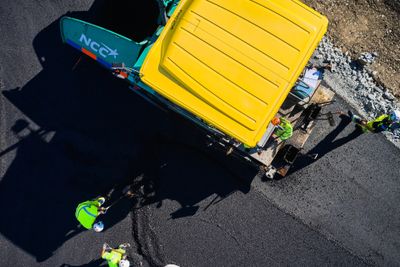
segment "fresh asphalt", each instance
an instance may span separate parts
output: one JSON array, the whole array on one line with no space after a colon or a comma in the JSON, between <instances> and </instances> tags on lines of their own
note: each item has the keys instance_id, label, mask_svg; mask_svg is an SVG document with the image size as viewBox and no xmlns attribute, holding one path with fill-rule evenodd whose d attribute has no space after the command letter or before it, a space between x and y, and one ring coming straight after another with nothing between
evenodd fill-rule
<instances>
[{"instance_id":1,"label":"fresh asphalt","mask_svg":"<svg viewBox=\"0 0 400 267\"><path fill-rule=\"evenodd\" d=\"M131 242L130 254L135 266L161 266L169 262L185 266L356 265L400 265L400 259L400 217L398 201L400 193L399 151L381 135L365 134L354 139L346 138L353 130L353 126L337 116L334 128L325 121L320 121L305 149L322 155L316 162L300 157L291 175L281 180L267 183L256 176L257 171L205 144L202 135L188 123L147 103L130 91L124 82L117 80L85 57L77 64L79 54L60 42L58 19L66 14L114 28L119 22L114 13L128 14L130 24L123 25L124 31L136 33L130 36L139 40L155 29L155 24L145 22L155 20L157 7L150 1L134 1L137 6L107 3L103 1L20 1L0 3L0 85L2 93L0 97L0 208L0 266L99 266L99 252L104 241L114 246L124 242ZM131 201L124 200L115 205L105 217L106 231L98 234L78 228L73 214L77 203L94 197L130 180L134 180L138 195ZM348 109L347 105L339 99L327 109Z\"/></svg>"}]
</instances>

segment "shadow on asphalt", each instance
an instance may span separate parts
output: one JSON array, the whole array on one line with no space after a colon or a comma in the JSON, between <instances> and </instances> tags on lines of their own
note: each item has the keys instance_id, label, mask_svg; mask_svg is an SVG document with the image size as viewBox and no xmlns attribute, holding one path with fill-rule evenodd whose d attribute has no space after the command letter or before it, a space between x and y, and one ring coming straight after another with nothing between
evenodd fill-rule
<instances>
[{"instance_id":1,"label":"shadow on asphalt","mask_svg":"<svg viewBox=\"0 0 400 267\"><path fill-rule=\"evenodd\" d=\"M336 128L333 130L322 140L313 148L307 154L318 154L317 159L312 159L306 156L299 157L298 159L288 173L293 173L313 163L324 156L328 153L340 147L353 140L359 136L363 133L360 129L356 128L354 124L351 123L352 121L350 117L345 115L340 115L340 121ZM348 126L354 127L354 129L351 133L344 137L336 139L339 134Z\"/></svg>"},{"instance_id":2,"label":"shadow on asphalt","mask_svg":"<svg viewBox=\"0 0 400 267\"><path fill-rule=\"evenodd\" d=\"M105 260L101 259L95 259L97 260L93 260L86 264L80 265L75 265L63 264L59 266L61 267L94 267L107 266L107 264Z\"/></svg>"},{"instance_id":3,"label":"shadow on asphalt","mask_svg":"<svg viewBox=\"0 0 400 267\"><path fill-rule=\"evenodd\" d=\"M149 105L129 90L127 84L117 79L90 60L82 60L76 69L71 70L80 56L71 48L61 43L58 19L36 36L32 44L44 69L22 87L3 91L3 95L34 123L21 119L16 121L10 132L19 138L19 142L0 152L1 156L15 149L17 154L2 178L0 185L0 206L2 213L0 224L1 234L41 262L47 259L66 241L82 231L77 225L74 215L77 204L102 194L117 184L131 183L133 178L145 174L140 186L144 194L143 205L154 203L162 204L162 200L166 198L176 200L182 205L182 210L175 212L172 217L190 216L197 212L196 203L209 196L215 194L220 197L215 203L237 190L248 192L253 173L249 172L249 181L232 182L232 171L227 172L227 163L217 163L199 150L193 149L203 141L196 137L198 131L185 122L172 117ZM131 209L129 201L121 201L105 215L106 230L127 216ZM74 12L67 15L94 22L94 15L104 9L105 1L97 1L88 12ZM148 0L135 1L136 9L142 2L147 7ZM144 27L143 22L138 26L153 30L154 24ZM236 163L231 169L243 170ZM107 27L107 17L100 25ZM167 164L164 168L160 167L164 158ZM137 40L146 34L141 32Z\"/></svg>"},{"instance_id":4,"label":"shadow on asphalt","mask_svg":"<svg viewBox=\"0 0 400 267\"><path fill-rule=\"evenodd\" d=\"M231 194L237 191L247 193L250 189L251 180L257 175L257 170L249 166L244 164L237 159L226 156L224 152L217 149L208 147L204 145L205 141L199 131L194 131L190 132L190 128L182 129L178 127L173 127L180 131L173 134L173 138L160 137L153 155L157 158L159 168L155 169L148 169L147 172L151 177L149 180L154 182L154 190L144 190L145 197L142 201L141 205L145 205L156 203L158 208L161 208L164 199L176 200L182 207L170 214L172 220L173 219L190 216L208 209L209 207L222 201ZM197 204L210 196L215 196L205 208L201 209ZM181 122L177 118L174 122ZM190 139L186 138L191 135Z\"/></svg>"}]
</instances>

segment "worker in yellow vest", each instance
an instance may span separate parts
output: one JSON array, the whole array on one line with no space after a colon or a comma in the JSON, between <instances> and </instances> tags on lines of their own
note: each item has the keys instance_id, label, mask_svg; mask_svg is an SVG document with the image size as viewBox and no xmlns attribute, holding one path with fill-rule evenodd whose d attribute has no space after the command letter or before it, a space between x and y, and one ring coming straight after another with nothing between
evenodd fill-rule
<instances>
[{"instance_id":1,"label":"worker in yellow vest","mask_svg":"<svg viewBox=\"0 0 400 267\"><path fill-rule=\"evenodd\" d=\"M281 118L275 117L274 117L271 122L276 127L274 131L274 135L280 139L280 140L284 141L290 138L293 134L293 127L291 123L286 119L282 117Z\"/></svg>"},{"instance_id":2,"label":"worker in yellow vest","mask_svg":"<svg viewBox=\"0 0 400 267\"><path fill-rule=\"evenodd\" d=\"M128 261L127 256L126 249L130 247L130 243L125 243L120 245L115 249L111 247L106 243L104 243L103 248L101 253L101 257L107 261L109 267L128 267L130 266L130 262Z\"/></svg>"},{"instance_id":3,"label":"worker in yellow vest","mask_svg":"<svg viewBox=\"0 0 400 267\"><path fill-rule=\"evenodd\" d=\"M388 114L384 114L379 116L372 120L368 121L365 120L349 111L348 112L348 113L352 120L354 122L360 127L363 132L367 132L367 131L375 133L377 133L385 131L390 131L392 132L400 128L400 111L398 110L394 110Z\"/></svg>"},{"instance_id":4,"label":"worker in yellow vest","mask_svg":"<svg viewBox=\"0 0 400 267\"><path fill-rule=\"evenodd\" d=\"M97 232L101 232L104 228L104 225L102 221L96 221L97 217L101 214L104 214L107 210L107 208L101 207L104 203L105 202L105 198L103 197L99 197L93 200L83 202L78 205L76 209L75 216L76 218L84 228L88 229L92 229Z\"/></svg>"}]
</instances>

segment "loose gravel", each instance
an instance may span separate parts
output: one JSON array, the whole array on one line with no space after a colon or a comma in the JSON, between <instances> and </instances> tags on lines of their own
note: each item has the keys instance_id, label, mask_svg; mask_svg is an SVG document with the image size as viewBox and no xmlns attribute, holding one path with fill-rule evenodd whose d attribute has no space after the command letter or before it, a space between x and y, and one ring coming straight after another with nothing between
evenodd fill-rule
<instances>
[{"instance_id":1,"label":"loose gravel","mask_svg":"<svg viewBox=\"0 0 400 267\"><path fill-rule=\"evenodd\" d=\"M368 67L379 56L375 51L362 53L360 57L356 59L350 57L348 53L343 53L340 49L335 47L327 37L324 37L319 46L314 53L310 63L318 65L324 63L328 63L332 65L331 70L325 72L324 79L327 84L340 96L345 99L348 103L358 111L360 115L367 119L372 119L382 114L387 113L394 109L400 109L400 103L388 89L377 83L375 79L376 73ZM388 139L400 148L400 130L396 130L394 133L388 132L383 133Z\"/></svg>"}]
</instances>

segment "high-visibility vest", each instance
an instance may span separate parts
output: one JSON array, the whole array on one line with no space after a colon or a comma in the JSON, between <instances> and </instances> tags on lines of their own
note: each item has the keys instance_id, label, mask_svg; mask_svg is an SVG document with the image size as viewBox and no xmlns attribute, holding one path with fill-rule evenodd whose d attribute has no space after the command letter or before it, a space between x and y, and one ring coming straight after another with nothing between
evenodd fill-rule
<instances>
[{"instance_id":1,"label":"high-visibility vest","mask_svg":"<svg viewBox=\"0 0 400 267\"><path fill-rule=\"evenodd\" d=\"M119 248L117 249L112 249L111 252L105 252L102 254L102 258L106 260L109 266L110 267L118 267L118 263L119 263L126 252L124 249Z\"/></svg>"},{"instance_id":2,"label":"high-visibility vest","mask_svg":"<svg viewBox=\"0 0 400 267\"><path fill-rule=\"evenodd\" d=\"M280 118L280 122L281 121L279 125L275 130L274 132L276 136L280 138L283 141L289 139L293 134L293 127L289 121L284 118Z\"/></svg>"},{"instance_id":3,"label":"high-visibility vest","mask_svg":"<svg viewBox=\"0 0 400 267\"><path fill-rule=\"evenodd\" d=\"M389 130L392 123L389 116L390 115L384 114L368 122L367 121L366 127L369 131L374 132L380 132L384 131Z\"/></svg>"},{"instance_id":4,"label":"high-visibility vest","mask_svg":"<svg viewBox=\"0 0 400 267\"><path fill-rule=\"evenodd\" d=\"M100 206L100 203L96 200L92 201L86 201L82 203L80 203L76 209L75 215L77 219L81 224L83 226L87 229L92 229L92 227L99 213L98 210Z\"/></svg>"}]
</instances>

